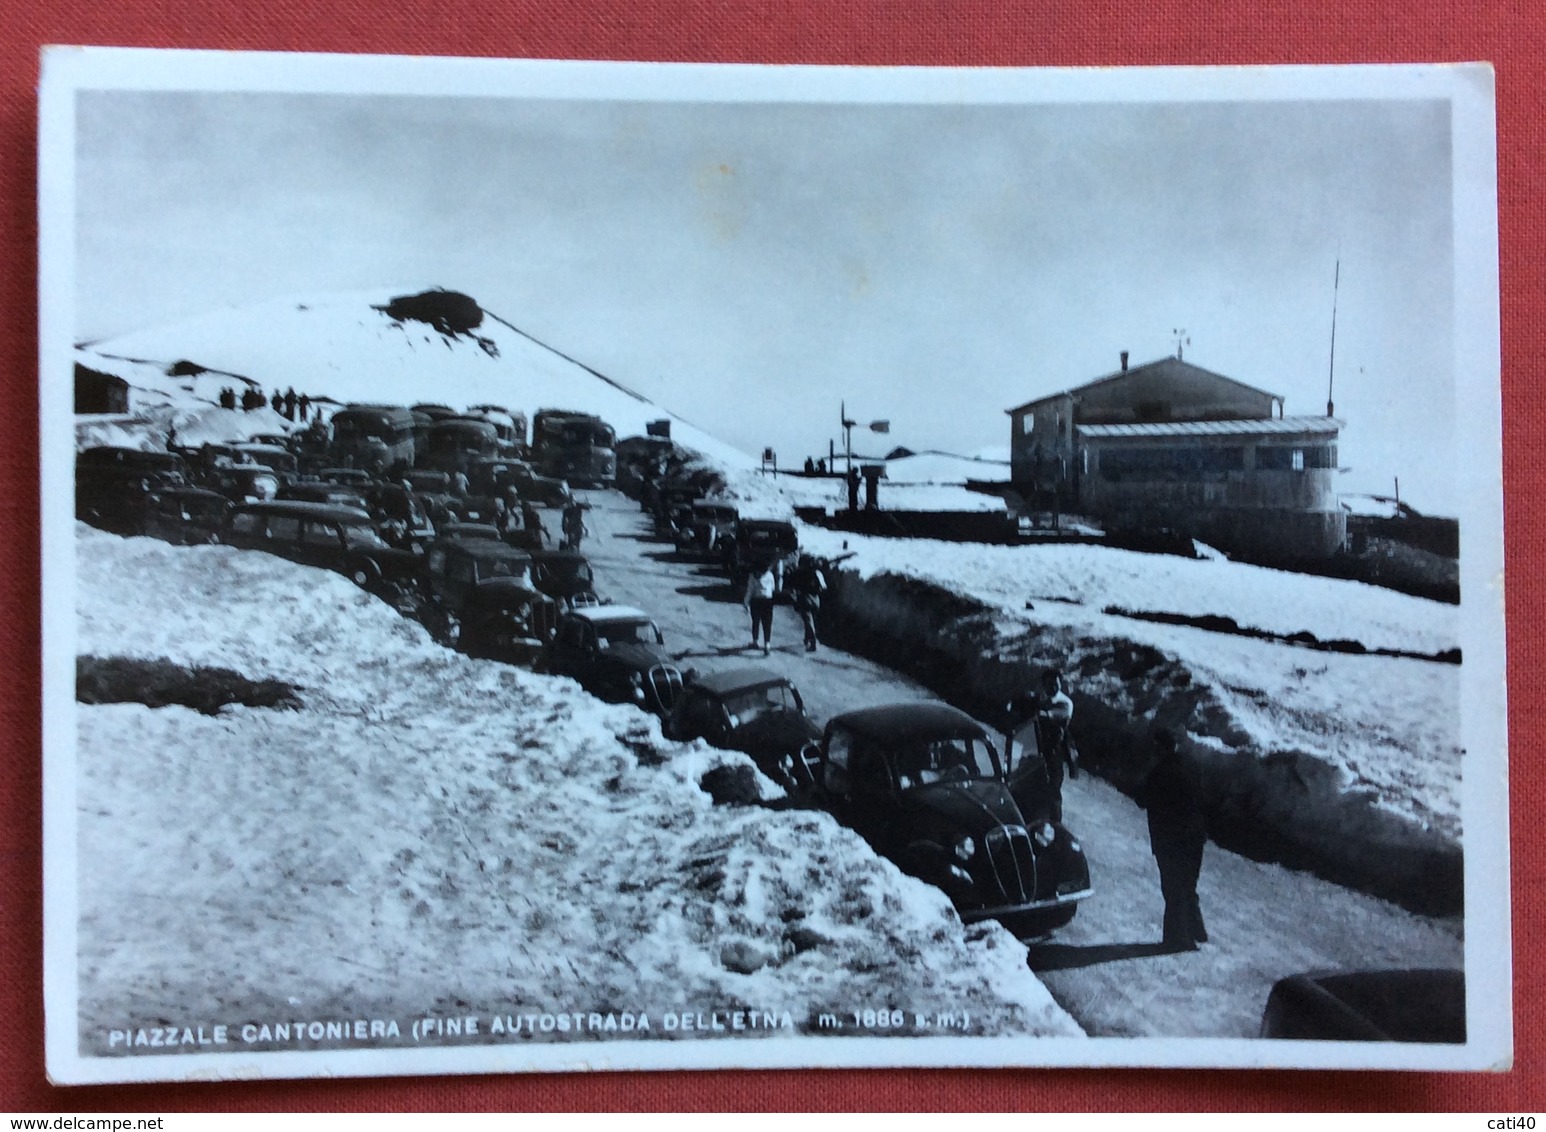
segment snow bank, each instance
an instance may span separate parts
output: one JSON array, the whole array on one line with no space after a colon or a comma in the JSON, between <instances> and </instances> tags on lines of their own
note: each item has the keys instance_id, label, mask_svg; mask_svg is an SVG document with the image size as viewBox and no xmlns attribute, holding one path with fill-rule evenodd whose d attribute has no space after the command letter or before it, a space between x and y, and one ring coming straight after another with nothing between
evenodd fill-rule
<instances>
[{"instance_id":1,"label":"snow bank","mask_svg":"<svg viewBox=\"0 0 1546 1132\"><path fill-rule=\"evenodd\" d=\"M1075 1035L1078 1031L1025 966L1025 950L997 926L963 929L943 894L901 874L823 813L715 806L696 783L714 765L751 765L738 754L664 742L654 721L631 708L602 706L569 682L466 658L433 645L422 629L337 576L227 547L175 548L145 539L122 540L79 525L79 650L223 667L300 685L303 711L228 708L212 719L181 707L77 706L81 1034L85 1048L105 1054L109 1028L183 1020L210 1023L367 1017L406 1020L427 1015L482 1018L479 1042L533 1039L488 1034L492 1021L540 1012L648 1016L651 1038L683 1036L664 1028L666 1012L749 1010L778 1024L732 1036L785 1036L814 1028L816 1013L878 1003L922 1011L969 1010L986 1035ZM616 1037L585 1024L563 1037Z\"/></svg>"},{"instance_id":2,"label":"snow bank","mask_svg":"<svg viewBox=\"0 0 1546 1132\"><path fill-rule=\"evenodd\" d=\"M1460 894L1458 667L1432 661L1312 652L1277 643L1107 617L1105 626L1045 623L980 602L962 590L904 573L865 571L863 542L850 539L859 549L859 570L838 572L824 610L826 640L890 663L995 726L1002 725L1004 704L1050 664L1063 670L1076 703L1075 733L1088 765L1120 784L1134 785L1152 758L1152 731L1162 724L1179 730L1202 769L1213 837L1228 848L1293 865L1427 912L1458 914Z\"/></svg>"}]
</instances>

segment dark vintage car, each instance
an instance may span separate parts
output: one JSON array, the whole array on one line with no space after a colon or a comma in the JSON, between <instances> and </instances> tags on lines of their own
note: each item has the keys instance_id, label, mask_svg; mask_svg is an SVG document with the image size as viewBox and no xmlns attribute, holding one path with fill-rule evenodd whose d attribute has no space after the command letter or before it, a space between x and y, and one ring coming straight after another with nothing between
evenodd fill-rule
<instances>
[{"instance_id":1,"label":"dark vintage car","mask_svg":"<svg viewBox=\"0 0 1546 1132\"><path fill-rule=\"evenodd\" d=\"M1466 998L1464 972L1456 969L1394 969L1303 973L1279 980L1270 991L1259 1032L1262 1038L1314 1040L1458 1043L1466 1042Z\"/></svg>"},{"instance_id":2,"label":"dark vintage car","mask_svg":"<svg viewBox=\"0 0 1546 1132\"><path fill-rule=\"evenodd\" d=\"M1047 818L1045 778L1038 755L1023 757L1024 766L1007 768L987 732L967 714L942 703L908 703L847 713L829 720L822 739L802 756L796 771L815 800L905 871L944 890L966 923L995 918L1021 937L1042 935L1066 924L1092 891L1087 861L1079 843L1062 825Z\"/></svg>"},{"instance_id":3,"label":"dark vintage car","mask_svg":"<svg viewBox=\"0 0 1546 1132\"><path fill-rule=\"evenodd\" d=\"M296 439L287 434L279 433L263 433L249 437L247 443L281 448L294 453L296 446Z\"/></svg>"},{"instance_id":4,"label":"dark vintage car","mask_svg":"<svg viewBox=\"0 0 1546 1132\"><path fill-rule=\"evenodd\" d=\"M595 606L573 610L560 618L554 638L537 665L541 671L573 678L591 694L613 703L632 703L663 718L670 714L684 685L684 674L666 654L661 632L647 614L637 609L621 606Z\"/></svg>"},{"instance_id":5,"label":"dark vintage car","mask_svg":"<svg viewBox=\"0 0 1546 1132\"><path fill-rule=\"evenodd\" d=\"M699 501L693 503L685 521L676 524L676 540L678 552L685 556L715 558L719 553L719 544L722 539L733 535L739 517L735 507L724 504Z\"/></svg>"},{"instance_id":6,"label":"dark vintage car","mask_svg":"<svg viewBox=\"0 0 1546 1132\"><path fill-rule=\"evenodd\" d=\"M534 563L533 579L538 589L552 597L567 609L600 604L595 589L594 574L588 559L579 551L558 549L542 549L530 551Z\"/></svg>"},{"instance_id":7,"label":"dark vintage car","mask_svg":"<svg viewBox=\"0 0 1546 1132\"><path fill-rule=\"evenodd\" d=\"M316 474L317 479L325 482L358 489L367 488L376 481L376 477L368 470L361 468L337 467L327 467L319 470Z\"/></svg>"},{"instance_id":8,"label":"dark vintage car","mask_svg":"<svg viewBox=\"0 0 1546 1132\"><path fill-rule=\"evenodd\" d=\"M786 560L798 553L799 545L796 529L791 522L768 519L742 519L736 523L733 533L720 539L720 559L734 580L742 580L756 566L771 560Z\"/></svg>"},{"instance_id":9,"label":"dark vintage car","mask_svg":"<svg viewBox=\"0 0 1546 1132\"><path fill-rule=\"evenodd\" d=\"M143 533L145 518L152 494L160 488L186 486L189 471L182 457L172 452L147 451L123 447L97 446L80 451L76 460L76 516L95 526L118 534L135 535Z\"/></svg>"},{"instance_id":10,"label":"dark vintage car","mask_svg":"<svg viewBox=\"0 0 1546 1132\"><path fill-rule=\"evenodd\" d=\"M391 547L382 539L370 514L355 508L299 501L277 501L235 505L230 511L221 540L236 547L263 550L300 563L323 567L345 575L363 588L395 600L422 591L423 558L408 551Z\"/></svg>"},{"instance_id":11,"label":"dark vintage car","mask_svg":"<svg viewBox=\"0 0 1546 1132\"><path fill-rule=\"evenodd\" d=\"M750 667L699 676L683 690L662 730L669 739L688 740L702 738L713 746L748 753L766 775L790 789L798 786L791 774L802 750L821 736L821 730L806 713L801 695L785 677L764 668Z\"/></svg>"},{"instance_id":12,"label":"dark vintage car","mask_svg":"<svg viewBox=\"0 0 1546 1132\"><path fill-rule=\"evenodd\" d=\"M202 486L223 496L234 503L267 501L275 499L281 487L281 480L273 470L264 465L253 463L238 463L230 464L221 462L205 470L200 478Z\"/></svg>"},{"instance_id":13,"label":"dark vintage car","mask_svg":"<svg viewBox=\"0 0 1546 1132\"><path fill-rule=\"evenodd\" d=\"M281 487L276 498L280 500L312 502L351 507L361 510L368 510L366 502L359 489L319 480L304 480Z\"/></svg>"},{"instance_id":14,"label":"dark vintage car","mask_svg":"<svg viewBox=\"0 0 1546 1132\"><path fill-rule=\"evenodd\" d=\"M545 506L560 507L571 501L572 493L565 481L540 475L525 461L500 457L474 461L467 469L470 494L487 496L504 495L509 488L513 487L521 499Z\"/></svg>"},{"instance_id":15,"label":"dark vintage car","mask_svg":"<svg viewBox=\"0 0 1546 1132\"><path fill-rule=\"evenodd\" d=\"M237 462L254 463L262 465L274 472L281 484L289 483L298 478L298 463L296 455L287 447L249 442L231 445L238 458Z\"/></svg>"},{"instance_id":16,"label":"dark vintage car","mask_svg":"<svg viewBox=\"0 0 1546 1132\"><path fill-rule=\"evenodd\" d=\"M450 538L431 543L426 554L426 570L431 601L420 616L436 639L472 656L523 664L532 664L551 639L557 622L557 603L533 587L530 577L531 560L528 554L496 540Z\"/></svg>"},{"instance_id":17,"label":"dark vintage car","mask_svg":"<svg viewBox=\"0 0 1546 1132\"><path fill-rule=\"evenodd\" d=\"M405 473L403 481L410 488L431 522L438 528L451 520L457 512L458 498L452 494L451 476L447 473L429 470L416 469Z\"/></svg>"},{"instance_id":18,"label":"dark vintage car","mask_svg":"<svg viewBox=\"0 0 1546 1132\"><path fill-rule=\"evenodd\" d=\"M174 486L155 489L148 498L144 509L141 533L177 545L201 545L221 542L230 502L220 494L199 488Z\"/></svg>"}]
</instances>

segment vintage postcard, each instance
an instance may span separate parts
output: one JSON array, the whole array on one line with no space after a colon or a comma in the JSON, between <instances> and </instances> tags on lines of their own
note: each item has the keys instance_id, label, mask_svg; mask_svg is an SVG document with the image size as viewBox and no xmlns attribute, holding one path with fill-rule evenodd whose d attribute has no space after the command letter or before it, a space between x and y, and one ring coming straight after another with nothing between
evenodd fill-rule
<instances>
[{"instance_id":1,"label":"vintage postcard","mask_svg":"<svg viewBox=\"0 0 1546 1132\"><path fill-rule=\"evenodd\" d=\"M1493 75L1487 65L1055 71L704 66L232 54L59 47L45 53L40 142L47 1064L57 1083L674 1067L1155 1065L1501 1069L1512 1059Z\"/></svg>"}]
</instances>

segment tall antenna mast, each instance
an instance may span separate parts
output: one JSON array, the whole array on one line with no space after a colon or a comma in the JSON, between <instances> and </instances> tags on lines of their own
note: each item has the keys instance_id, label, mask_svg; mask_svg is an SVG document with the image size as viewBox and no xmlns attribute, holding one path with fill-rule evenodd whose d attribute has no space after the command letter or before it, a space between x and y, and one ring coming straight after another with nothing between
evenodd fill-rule
<instances>
[{"instance_id":1,"label":"tall antenna mast","mask_svg":"<svg viewBox=\"0 0 1546 1132\"><path fill-rule=\"evenodd\" d=\"M1328 379L1328 397L1326 413L1327 417L1334 417L1334 403L1333 399L1336 319L1340 271L1340 256L1338 253L1334 278L1334 294L1331 330L1330 357Z\"/></svg>"}]
</instances>

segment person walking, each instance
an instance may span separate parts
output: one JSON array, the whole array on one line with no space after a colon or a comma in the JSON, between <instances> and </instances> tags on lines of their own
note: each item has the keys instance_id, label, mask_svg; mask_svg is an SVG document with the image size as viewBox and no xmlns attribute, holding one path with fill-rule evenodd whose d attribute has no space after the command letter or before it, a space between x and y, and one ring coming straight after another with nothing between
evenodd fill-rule
<instances>
[{"instance_id":1,"label":"person walking","mask_svg":"<svg viewBox=\"0 0 1546 1132\"><path fill-rule=\"evenodd\" d=\"M803 623L805 651L816 651L818 647L815 619L821 604L821 599L827 588L825 577L816 559L810 555L801 554L790 576L788 586L794 608Z\"/></svg>"},{"instance_id":2,"label":"person walking","mask_svg":"<svg viewBox=\"0 0 1546 1132\"><path fill-rule=\"evenodd\" d=\"M774 601L781 585L781 564L777 557L765 559L752 567L748 575L746 590L743 599L743 606L748 610L751 620L752 648L759 648L759 630L761 637L761 647L764 655L769 655L771 644L771 633Z\"/></svg>"},{"instance_id":3,"label":"person walking","mask_svg":"<svg viewBox=\"0 0 1546 1132\"><path fill-rule=\"evenodd\" d=\"M1195 771L1179 752L1176 734L1166 728L1154 735L1158 756L1134 799L1147 812L1151 849L1156 861L1164 903L1163 942L1169 949L1189 952L1208 940L1196 890L1207 836L1206 825L1200 801L1200 787Z\"/></svg>"}]
</instances>

